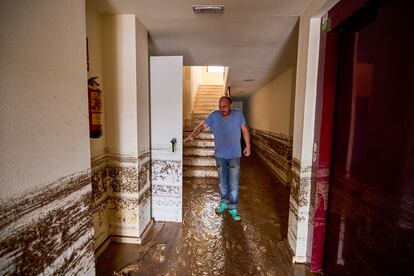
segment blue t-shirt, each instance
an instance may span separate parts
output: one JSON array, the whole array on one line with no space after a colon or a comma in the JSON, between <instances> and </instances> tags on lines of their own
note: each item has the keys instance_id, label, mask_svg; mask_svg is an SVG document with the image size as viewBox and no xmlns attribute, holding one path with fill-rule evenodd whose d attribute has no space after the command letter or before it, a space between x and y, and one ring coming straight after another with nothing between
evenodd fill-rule
<instances>
[{"instance_id":1,"label":"blue t-shirt","mask_svg":"<svg viewBox=\"0 0 414 276\"><path fill-rule=\"evenodd\" d=\"M205 122L213 133L215 140L215 156L221 158L230 159L237 158L241 157L241 126L246 124L246 122L242 112L237 109L232 109L230 115L226 118L222 116L218 110L211 113L204 122Z\"/></svg>"}]
</instances>

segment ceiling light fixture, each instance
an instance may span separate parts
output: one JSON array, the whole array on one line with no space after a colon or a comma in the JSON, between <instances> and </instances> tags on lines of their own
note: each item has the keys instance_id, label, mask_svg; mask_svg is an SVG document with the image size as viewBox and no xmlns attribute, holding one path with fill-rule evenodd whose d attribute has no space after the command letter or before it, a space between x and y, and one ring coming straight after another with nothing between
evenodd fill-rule
<instances>
[{"instance_id":1,"label":"ceiling light fixture","mask_svg":"<svg viewBox=\"0 0 414 276\"><path fill-rule=\"evenodd\" d=\"M193 5L192 8L194 13L197 14L202 14L206 13L211 14L223 14L224 12L224 5Z\"/></svg>"},{"instance_id":2,"label":"ceiling light fixture","mask_svg":"<svg viewBox=\"0 0 414 276\"><path fill-rule=\"evenodd\" d=\"M254 81L254 79L245 79L244 82L250 82Z\"/></svg>"}]
</instances>

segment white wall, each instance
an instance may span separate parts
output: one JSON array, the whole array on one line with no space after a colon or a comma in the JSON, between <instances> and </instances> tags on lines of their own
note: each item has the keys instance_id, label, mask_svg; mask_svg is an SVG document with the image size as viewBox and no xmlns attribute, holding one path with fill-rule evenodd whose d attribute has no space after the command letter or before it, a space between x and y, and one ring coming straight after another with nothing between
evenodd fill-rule
<instances>
[{"instance_id":1,"label":"white wall","mask_svg":"<svg viewBox=\"0 0 414 276\"><path fill-rule=\"evenodd\" d=\"M94 77L98 77L97 81L100 85L99 88L105 96L104 78L103 71L103 56L102 33L102 18L100 14L92 7L88 5L89 1L86 1L86 34L88 39L89 59L89 65L88 78ZM100 138L96 138L90 139L90 147L92 158L104 152L106 145L105 113L105 106L104 97L102 97L102 117L101 117L103 133Z\"/></svg>"},{"instance_id":2,"label":"white wall","mask_svg":"<svg viewBox=\"0 0 414 276\"><path fill-rule=\"evenodd\" d=\"M106 138L107 146L113 151L120 153L138 154L137 135L137 85L136 46L135 15L117 15L115 16L106 16L104 19L104 63L105 86L105 96L106 108L105 112L106 128Z\"/></svg>"},{"instance_id":3,"label":"white wall","mask_svg":"<svg viewBox=\"0 0 414 276\"><path fill-rule=\"evenodd\" d=\"M294 92L295 68L290 68L275 78L266 85L260 89L249 98L249 103L248 114L247 114L249 126L256 129L270 131L274 133L283 134L288 137L292 136L293 132L291 125L291 121L293 120L291 112L292 106L292 95Z\"/></svg>"},{"instance_id":4,"label":"white wall","mask_svg":"<svg viewBox=\"0 0 414 276\"><path fill-rule=\"evenodd\" d=\"M293 157L307 164L311 164L311 157L313 137L314 118L316 91L317 72L318 68L320 27L319 26L321 16L340 0L312 0L309 4L300 17L298 53L297 60L297 68L294 125L294 136ZM311 27L311 19L313 22Z\"/></svg>"},{"instance_id":5,"label":"white wall","mask_svg":"<svg viewBox=\"0 0 414 276\"><path fill-rule=\"evenodd\" d=\"M150 169L150 117L149 86L148 34L143 24L136 18L136 47L137 87L137 105L138 145L138 182L140 203L138 207L139 211L139 237L144 232L151 220L151 197L144 199L146 192L151 190Z\"/></svg>"},{"instance_id":6,"label":"white wall","mask_svg":"<svg viewBox=\"0 0 414 276\"><path fill-rule=\"evenodd\" d=\"M0 275L37 275L43 274L92 275L95 271L91 219L92 196L90 174L90 155L88 113L86 55L85 0L60 0L26 1L4 0L0 2L0 171L1 178L0 193L0 239L2 254L0 265Z\"/></svg>"},{"instance_id":7,"label":"white wall","mask_svg":"<svg viewBox=\"0 0 414 276\"><path fill-rule=\"evenodd\" d=\"M288 240L291 247L294 253L293 261L298 262L306 262L310 256L312 233L308 232L312 229L312 211L310 206L312 189L311 185L312 169L312 157L314 130L316 91L319 52L320 26L320 17L331 8L339 0L313 0L300 16L298 53L297 60L297 71L295 100L294 123L293 150L293 164L297 163L299 167L294 169L294 179L298 179L298 182L293 181L293 190L297 191L291 194L289 213ZM298 195L302 198L294 198L294 194Z\"/></svg>"},{"instance_id":8,"label":"white wall","mask_svg":"<svg viewBox=\"0 0 414 276\"><path fill-rule=\"evenodd\" d=\"M148 61L148 35L147 31L142 23L136 18L136 36L136 62L137 74L136 78L137 84L137 105L138 113L137 111L138 135L138 153L148 152L150 150L149 119L149 76L148 72L149 68Z\"/></svg>"},{"instance_id":9,"label":"white wall","mask_svg":"<svg viewBox=\"0 0 414 276\"><path fill-rule=\"evenodd\" d=\"M33 187L44 184L66 175L90 168L89 145L89 133L87 103L86 44L84 0L44 1L1 1L0 16L0 98L0 156L1 176L0 197L3 198L19 194Z\"/></svg>"}]
</instances>

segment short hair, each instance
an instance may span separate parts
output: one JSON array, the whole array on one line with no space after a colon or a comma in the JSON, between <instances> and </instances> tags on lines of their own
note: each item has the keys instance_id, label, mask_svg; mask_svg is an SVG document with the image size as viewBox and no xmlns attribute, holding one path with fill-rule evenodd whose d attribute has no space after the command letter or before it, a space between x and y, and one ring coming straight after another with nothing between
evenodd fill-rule
<instances>
[{"instance_id":1,"label":"short hair","mask_svg":"<svg viewBox=\"0 0 414 276\"><path fill-rule=\"evenodd\" d=\"M219 101L223 100L221 99L225 99L230 103L228 104L232 104L232 99L228 96L223 96L221 97L220 97Z\"/></svg>"}]
</instances>

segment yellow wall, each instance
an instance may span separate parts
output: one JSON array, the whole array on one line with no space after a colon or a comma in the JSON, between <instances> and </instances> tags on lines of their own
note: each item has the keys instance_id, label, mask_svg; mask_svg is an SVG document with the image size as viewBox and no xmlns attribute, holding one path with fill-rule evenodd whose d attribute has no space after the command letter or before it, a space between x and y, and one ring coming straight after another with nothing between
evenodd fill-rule
<instances>
[{"instance_id":1,"label":"yellow wall","mask_svg":"<svg viewBox=\"0 0 414 276\"><path fill-rule=\"evenodd\" d=\"M293 134L292 122L293 120L292 114L293 108L292 109L294 90L295 72L295 68L289 68L255 93L249 98L249 103L248 114L244 114L248 117L248 125L252 128L260 130L269 131L279 134L283 134L289 137Z\"/></svg>"}]
</instances>

